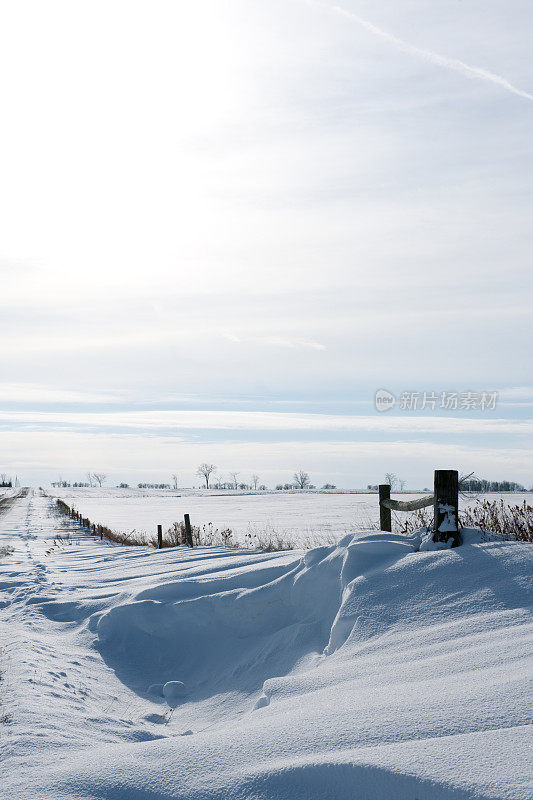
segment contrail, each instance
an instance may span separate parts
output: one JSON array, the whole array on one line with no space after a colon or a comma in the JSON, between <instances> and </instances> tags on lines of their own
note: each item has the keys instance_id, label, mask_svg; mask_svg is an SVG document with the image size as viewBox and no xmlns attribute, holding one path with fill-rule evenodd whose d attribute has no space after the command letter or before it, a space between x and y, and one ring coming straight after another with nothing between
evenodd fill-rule
<instances>
[{"instance_id":1,"label":"contrail","mask_svg":"<svg viewBox=\"0 0 533 800\"><path fill-rule=\"evenodd\" d=\"M412 44L387 32L356 14L338 5L329 5L319 2L315 4L326 9L332 10L350 19L377 36L390 42L403 51L416 54L438 65L460 72L465 75L488 81L520 97L533 101L533 95L513 85L503 77L478 67L471 66L457 59L449 58Z\"/></svg>"}]
</instances>

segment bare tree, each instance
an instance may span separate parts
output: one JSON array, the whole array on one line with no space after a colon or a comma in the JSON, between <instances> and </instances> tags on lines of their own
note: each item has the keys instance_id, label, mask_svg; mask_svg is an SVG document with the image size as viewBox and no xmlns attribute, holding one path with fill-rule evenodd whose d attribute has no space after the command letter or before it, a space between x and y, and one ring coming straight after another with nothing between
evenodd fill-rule
<instances>
[{"instance_id":1,"label":"bare tree","mask_svg":"<svg viewBox=\"0 0 533 800\"><path fill-rule=\"evenodd\" d=\"M206 488L207 490L209 487L209 479L211 475L217 468L215 465L203 462L197 469L196 474L201 477L205 480Z\"/></svg>"},{"instance_id":2,"label":"bare tree","mask_svg":"<svg viewBox=\"0 0 533 800\"><path fill-rule=\"evenodd\" d=\"M88 472L87 475L87 479L90 487L94 486L93 485L93 474L90 472Z\"/></svg>"},{"instance_id":3,"label":"bare tree","mask_svg":"<svg viewBox=\"0 0 533 800\"><path fill-rule=\"evenodd\" d=\"M296 484L297 488L304 489L309 486L309 474L302 470L300 470L294 473L294 480Z\"/></svg>"},{"instance_id":4,"label":"bare tree","mask_svg":"<svg viewBox=\"0 0 533 800\"><path fill-rule=\"evenodd\" d=\"M94 472L92 473L92 477L96 482L100 488L107 478L107 474L98 472Z\"/></svg>"},{"instance_id":5,"label":"bare tree","mask_svg":"<svg viewBox=\"0 0 533 800\"><path fill-rule=\"evenodd\" d=\"M238 489L238 485L237 476L240 474L237 472L229 472L230 477L231 475L233 485L232 488L234 489Z\"/></svg>"},{"instance_id":6,"label":"bare tree","mask_svg":"<svg viewBox=\"0 0 533 800\"><path fill-rule=\"evenodd\" d=\"M398 478L396 474L392 473L386 473L385 476L385 483L389 484L391 488L392 492L396 487L398 483Z\"/></svg>"},{"instance_id":7,"label":"bare tree","mask_svg":"<svg viewBox=\"0 0 533 800\"><path fill-rule=\"evenodd\" d=\"M402 479L399 479L399 487L401 492L403 492L405 488L406 485L406 481Z\"/></svg>"},{"instance_id":8,"label":"bare tree","mask_svg":"<svg viewBox=\"0 0 533 800\"><path fill-rule=\"evenodd\" d=\"M177 475L174 474L170 477L172 477L172 481L173 489L176 490L177 490L178 486L178 482Z\"/></svg>"},{"instance_id":9,"label":"bare tree","mask_svg":"<svg viewBox=\"0 0 533 800\"><path fill-rule=\"evenodd\" d=\"M257 474L253 474L251 477L251 487L255 490L257 490L259 483L260 478Z\"/></svg>"}]
</instances>

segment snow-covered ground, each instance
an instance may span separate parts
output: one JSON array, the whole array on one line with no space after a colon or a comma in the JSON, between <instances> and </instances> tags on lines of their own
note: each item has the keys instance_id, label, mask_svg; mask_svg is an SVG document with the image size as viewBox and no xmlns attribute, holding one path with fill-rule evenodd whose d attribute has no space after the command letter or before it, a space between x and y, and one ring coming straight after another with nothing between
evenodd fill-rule
<instances>
[{"instance_id":1,"label":"snow-covered ground","mask_svg":"<svg viewBox=\"0 0 533 800\"><path fill-rule=\"evenodd\" d=\"M174 521L182 520L184 513L189 513L192 523L200 526L210 524L219 529L231 528L235 541L244 542L247 533L278 533L284 539L302 547L310 547L337 541L348 533L355 533L380 521L377 494L295 493L276 492L253 494L218 492L93 488L46 489L49 494L62 498L91 520L123 532L135 531L155 535L158 524L162 524L165 531ZM511 505L523 502L524 497L531 502L532 494L503 494L505 501ZM401 500L412 499L421 495L401 494ZM486 499L499 499L503 495L487 494Z\"/></svg>"},{"instance_id":2,"label":"snow-covered ground","mask_svg":"<svg viewBox=\"0 0 533 800\"><path fill-rule=\"evenodd\" d=\"M220 548L175 549L127 548L92 539L55 514L52 500L30 491L0 517L2 646L0 658L1 733L5 758L0 796L29 800L319 800L455 800L489 798L525 800L533 795L530 777L531 716L527 682L531 675L531 545L514 542L483 542L472 532L457 550L422 550L419 538L375 533L309 551L271 554Z\"/></svg>"}]
</instances>

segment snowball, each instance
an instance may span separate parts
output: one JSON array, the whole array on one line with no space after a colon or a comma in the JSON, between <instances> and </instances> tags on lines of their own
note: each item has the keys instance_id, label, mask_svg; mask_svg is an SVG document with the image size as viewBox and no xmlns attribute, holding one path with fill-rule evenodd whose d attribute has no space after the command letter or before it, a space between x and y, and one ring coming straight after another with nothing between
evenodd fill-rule
<instances>
[{"instance_id":1,"label":"snowball","mask_svg":"<svg viewBox=\"0 0 533 800\"><path fill-rule=\"evenodd\" d=\"M163 685L163 694L169 706L173 708L173 707L177 706L186 695L186 692L184 683L180 681L169 681Z\"/></svg>"}]
</instances>

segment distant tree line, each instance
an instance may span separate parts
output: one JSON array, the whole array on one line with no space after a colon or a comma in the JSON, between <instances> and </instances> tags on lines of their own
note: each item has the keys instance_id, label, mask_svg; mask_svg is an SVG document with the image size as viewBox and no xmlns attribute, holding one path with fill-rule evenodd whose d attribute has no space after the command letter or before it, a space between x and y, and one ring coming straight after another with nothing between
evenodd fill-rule
<instances>
[{"instance_id":1,"label":"distant tree line","mask_svg":"<svg viewBox=\"0 0 533 800\"><path fill-rule=\"evenodd\" d=\"M252 474L249 482L238 479L239 472L229 472L229 480L216 475L217 466L203 462L197 469L196 474L203 478L205 489L255 491L266 491L267 487L256 474ZM528 491L522 484L512 481L491 481L468 476L460 481L461 491L478 493L499 492L524 492ZM76 481L72 483L61 478L51 483L52 487L65 488L71 487L82 488L102 486L108 476L100 472L87 473L87 481ZM279 483L275 487L276 491L305 490L313 490L317 488L310 480L309 474L301 469L294 473L292 482ZM138 489L178 489L178 476L174 474L172 478L172 484L164 482L160 483L142 482L137 484ZM390 485L392 491L405 491L406 482L393 473L386 473L384 483ZM0 488L10 488L18 483L4 473L0 473ZM328 482L321 486L321 490L334 490L338 487L334 484ZM367 484L367 491L378 491L378 484ZM121 482L116 488L129 489L129 483Z\"/></svg>"},{"instance_id":2,"label":"distant tree line","mask_svg":"<svg viewBox=\"0 0 533 800\"><path fill-rule=\"evenodd\" d=\"M527 492L524 486L516 482L508 481L491 481L468 476L460 480L460 487L461 491L481 493L494 492ZM404 491L406 482L400 479L393 473L387 473L384 480L384 484L389 484L392 491ZM378 491L378 485L367 484L368 491ZM426 487L423 491L430 491Z\"/></svg>"},{"instance_id":3,"label":"distant tree line","mask_svg":"<svg viewBox=\"0 0 533 800\"><path fill-rule=\"evenodd\" d=\"M267 486L260 482L260 477L256 474L252 474L250 482L239 480L239 473L234 471L229 471L229 480L217 477L216 472L217 468L216 465L205 462L198 466L196 474L203 479L205 488L209 488L225 490L242 490L263 491L267 490ZM316 486L310 482L309 474L301 469L294 473L292 482L288 482L276 485L276 491L300 489L301 490L308 489L316 489ZM331 483L326 483L321 488L327 490L332 490L337 489L335 485Z\"/></svg>"},{"instance_id":4,"label":"distant tree line","mask_svg":"<svg viewBox=\"0 0 533 800\"><path fill-rule=\"evenodd\" d=\"M275 486L277 491L282 491L298 489L302 490L307 489L311 490L316 489L316 486L310 482L309 474L301 469L294 473L294 474L292 483L279 484ZM333 483L326 483L320 488L323 490L333 490L337 488Z\"/></svg>"},{"instance_id":5,"label":"distant tree line","mask_svg":"<svg viewBox=\"0 0 533 800\"><path fill-rule=\"evenodd\" d=\"M64 488L69 487L74 487L83 488L96 486L101 487L108 477L104 472L87 472L87 481L77 481L73 483L65 480L60 476L57 481L54 481L50 484L54 487Z\"/></svg>"},{"instance_id":6,"label":"distant tree line","mask_svg":"<svg viewBox=\"0 0 533 800\"><path fill-rule=\"evenodd\" d=\"M491 481L483 479L464 479L461 483L461 490L480 493L495 492L523 492L527 491L524 486L516 482L504 480L505 481Z\"/></svg>"},{"instance_id":7,"label":"distant tree line","mask_svg":"<svg viewBox=\"0 0 533 800\"><path fill-rule=\"evenodd\" d=\"M266 491L268 487L260 481L260 475L252 474L248 482L239 478L239 471L229 471L229 478L223 478L216 474L216 465L205 462L198 466L196 474L202 478L206 489L253 491ZM69 482L60 477L50 485L61 488L74 487L82 488L97 486L101 487L106 480L108 476L100 472L88 472L86 481ZM293 481L276 485L276 491L316 489L315 485L310 482L309 474L300 468L294 472ZM178 489L178 476L174 473L171 477L172 483L141 482L136 485L138 489ZM320 489L325 490L333 490L337 488L335 484L327 482ZM128 483L122 482L117 485L117 488L126 489L130 487Z\"/></svg>"}]
</instances>

